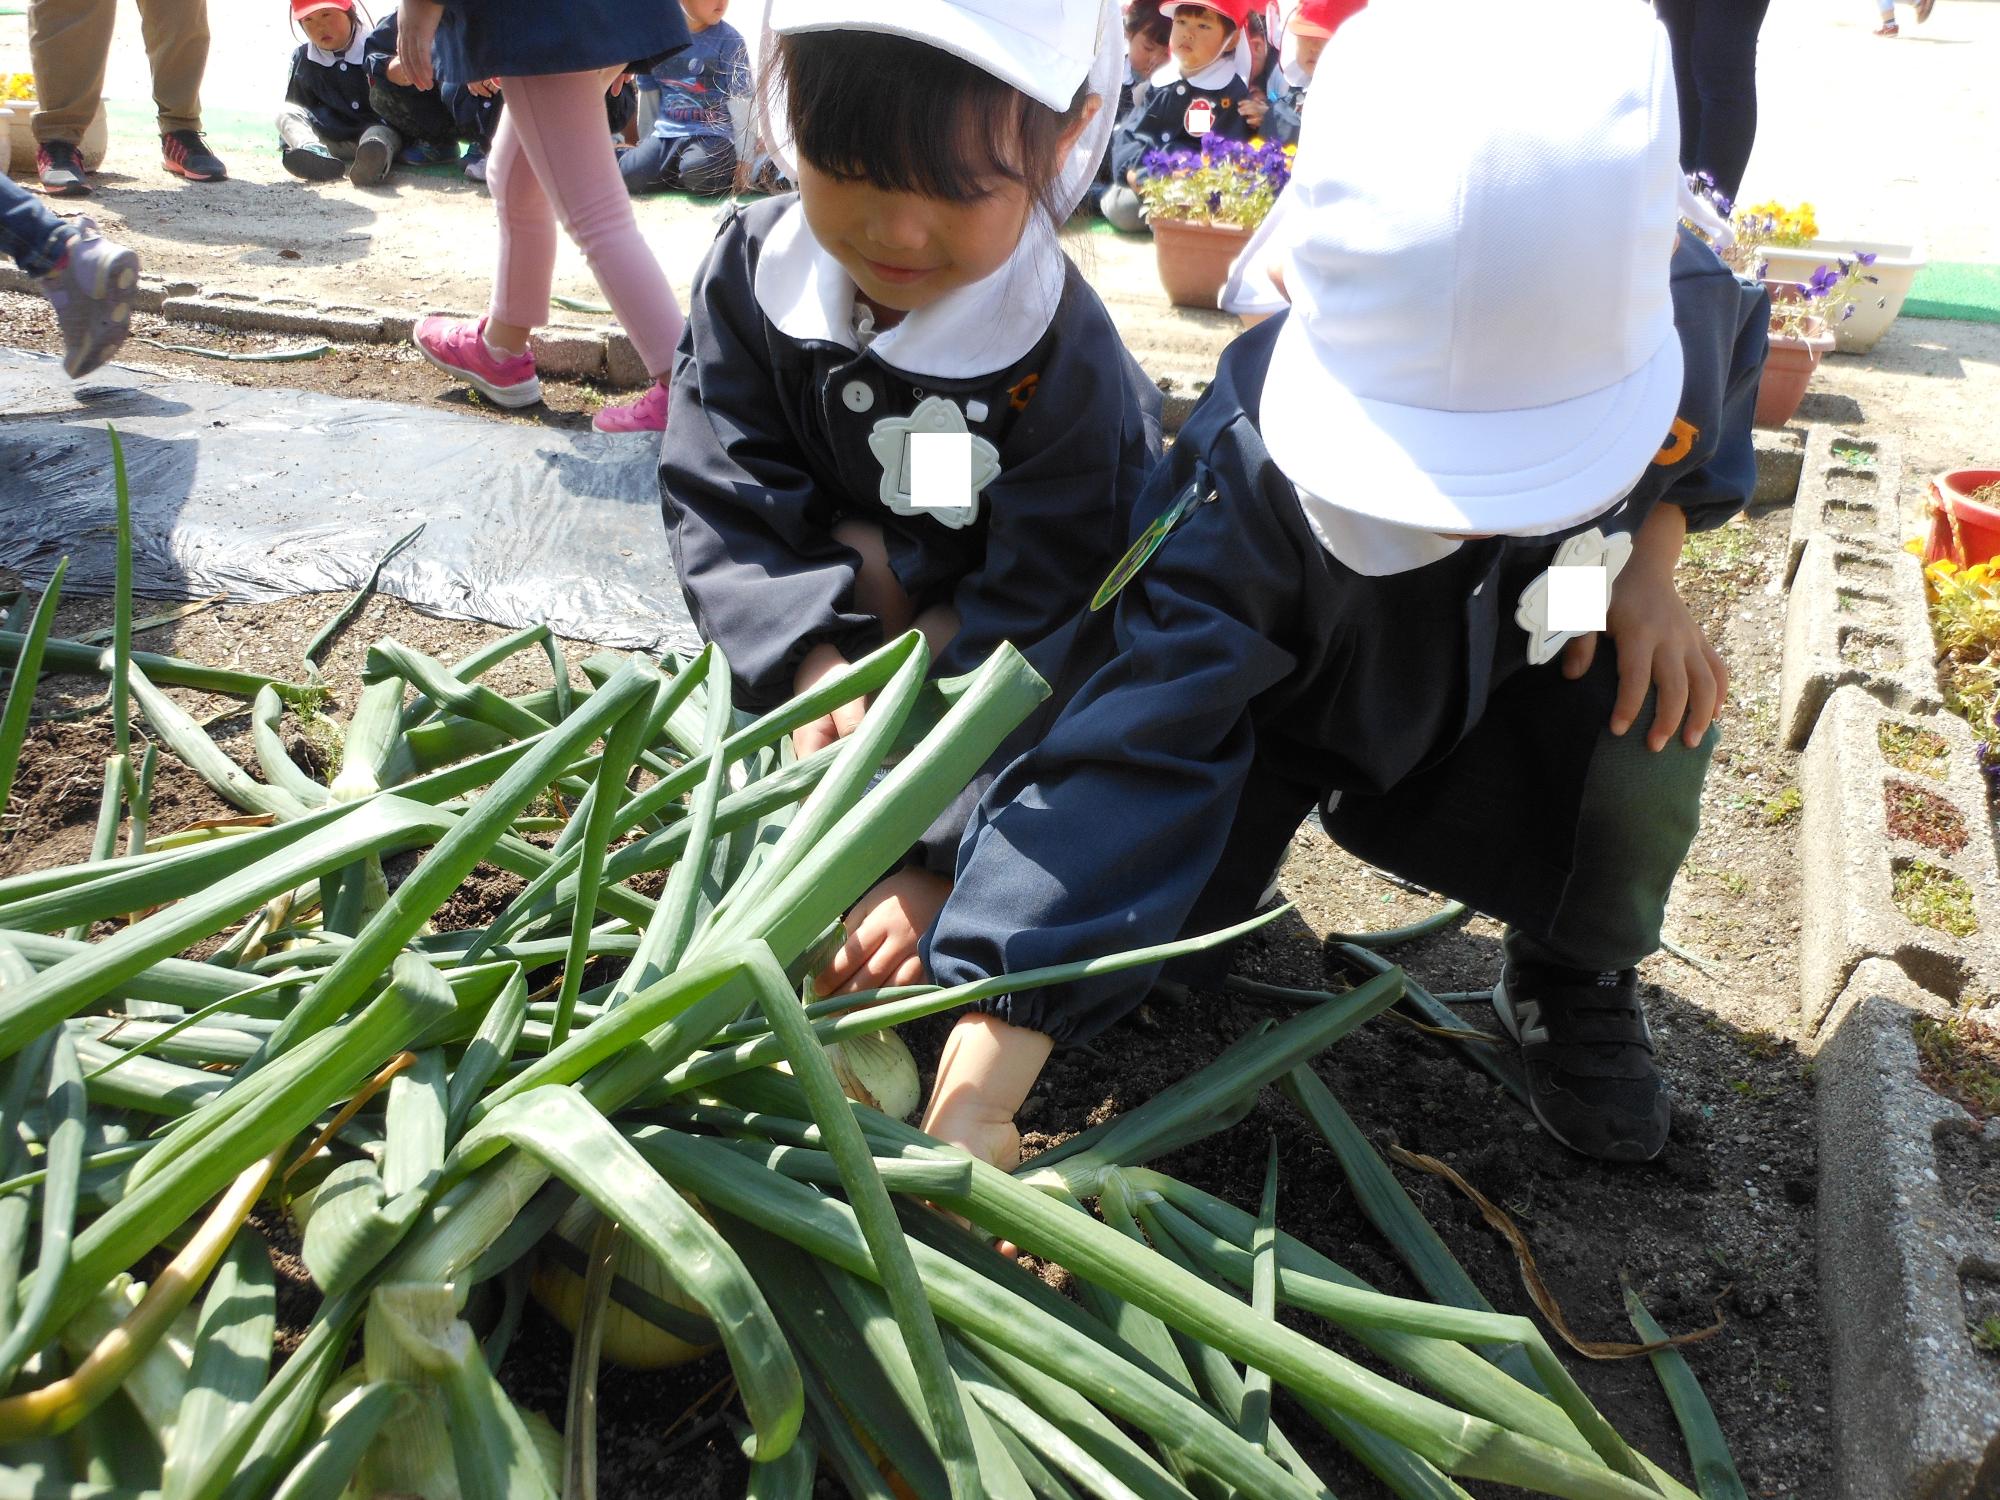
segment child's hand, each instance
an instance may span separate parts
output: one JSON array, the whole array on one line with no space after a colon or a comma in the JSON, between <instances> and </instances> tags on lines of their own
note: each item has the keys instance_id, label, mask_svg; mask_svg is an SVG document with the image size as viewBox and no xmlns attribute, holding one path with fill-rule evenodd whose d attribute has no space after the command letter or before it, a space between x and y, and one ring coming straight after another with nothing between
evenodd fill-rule
<instances>
[{"instance_id":1,"label":"child's hand","mask_svg":"<svg viewBox=\"0 0 2000 1500\"><path fill-rule=\"evenodd\" d=\"M500 83L498 77L484 80L474 81L467 85L469 91L477 97L492 97L500 94Z\"/></svg>"},{"instance_id":2,"label":"child's hand","mask_svg":"<svg viewBox=\"0 0 2000 1500\"><path fill-rule=\"evenodd\" d=\"M1638 717L1649 689L1658 688L1654 718L1646 741L1653 752L1663 749L1678 728L1687 747L1696 747L1726 700L1729 671L1677 593L1671 574L1685 536L1685 518L1676 506L1657 504L1635 539L1633 555L1614 584L1606 621L1617 650L1620 682L1609 725L1613 734L1624 735ZM1595 634L1572 640L1563 652L1563 672L1573 680L1582 676L1595 657Z\"/></svg>"},{"instance_id":3,"label":"child's hand","mask_svg":"<svg viewBox=\"0 0 2000 1500\"><path fill-rule=\"evenodd\" d=\"M1126 180L1128 186L1136 190L1139 185L1139 175L1137 169L1133 169L1127 171Z\"/></svg>"},{"instance_id":4,"label":"child's hand","mask_svg":"<svg viewBox=\"0 0 2000 1500\"><path fill-rule=\"evenodd\" d=\"M1011 1171L1020 1161L1020 1134L1013 1120L1053 1046L1050 1036L1008 1024L991 1015L974 1013L962 1016L947 1039L921 1129L1005 1171Z\"/></svg>"},{"instance_id":5,"label":"child's hand","mask_svg":"<svg viewBox=\"0 0 2000 1500\"><path fill-rule=\"evenodd\" d=\"M814 987L822 997L925 982L926 973L917 948L952 889L947 878L915 867L893 873L873 887L846 915L847 939L817 975Z\"/></svg>"},{"instance_id":6,"label":"child's hand","mask_svg":"<svg viewBox=\"0 0 2000 1500\"><path fill-rule=\"evenodd\" d=\"M421 90L431 89L436 83L431 60L433 42L444 10L439 0L400 0L398 30L397 57L411 86Z\"/></svg>"},{"instance_id":7,"label":"child's hand","mask_svg":"<svg viewBox=\"0 0 2000 1500\"><path fill-rule=\"evenodd\" d=\"M1268 100L1259 94L1252 93L1245 96L1239 103L1239 111L1247 123L1254 128L1261 128L1269 109Z\"/></svg>"},{"instance_id":8,"label":"child's hand","mask_svg":"<svg viewBox=\"0 0 2000 1500\"><path fill-rule=\"evenodd\" d=\"M411 86L409 74L400 57L391 59L385 66L384 73L387 83L403 87Z\"/></svg>"},{"instance_id":9,"label":"child's hand","mask_svg":"<svg viewBox=\"0 0 2000 1500\"><path fill-rule=\"evenodd\" d=\"M796 755L802 758L847 736L858 726L866 711L867 701L864 696L842 704L830 713L793 731L793 744ZM822 643L810 649L795 674L794 697L818 685L823 679L846 668L849 664L836 648Z\"/></svg>"}]
</instances>

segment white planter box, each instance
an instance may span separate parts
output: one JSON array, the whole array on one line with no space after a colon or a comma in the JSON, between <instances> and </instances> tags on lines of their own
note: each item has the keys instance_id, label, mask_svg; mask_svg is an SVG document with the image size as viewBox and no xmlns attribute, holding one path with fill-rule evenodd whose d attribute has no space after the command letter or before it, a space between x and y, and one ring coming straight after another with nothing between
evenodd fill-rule
<instances>
[{"instance_id":1,"label":"white planter box","mask_svg":"<svg viewBox=\"0 0 2000 1500\"><path fill-rule=\"evenodd\" d=\"M1863 353L1873 347L1898 315L1917 272L1927 263L1923 247L1909 244L1822 238L1802 247L1760 247L1757 260L1768 263L1768 278L1804 283L1820 265L1834 266L1840 255L1866 251L1878 257L1868 271L1879 279L1876 285L1863 287L1864 295L1856 298L1853 316L1834 325L1837 353Z\"/></svg>"},{"instance_id":2,"label":"white planter box","mask_svg":"<svg viewBox=\"0 0 2000 1500\"><path fill-rule=\"evenodd\" d=\"M31 127L32 117L37 107L36 100L30 98L0 102L0 112L6 112L0 123L5 125L11 141L11 165L7 160L8 152L0 149L0 167L19 177L32 177L36 170L36 144ZM100 167L108 148L108 121L102 102L78 145L80 154L87 169L94 172Z\"/></svg>"}]
</instances>

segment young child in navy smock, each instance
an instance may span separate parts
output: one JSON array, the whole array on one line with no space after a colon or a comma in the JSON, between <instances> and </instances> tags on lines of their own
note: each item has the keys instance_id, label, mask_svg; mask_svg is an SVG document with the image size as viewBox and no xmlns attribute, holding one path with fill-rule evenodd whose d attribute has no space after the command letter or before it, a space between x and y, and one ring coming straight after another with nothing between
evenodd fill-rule
<instances>
[{"instance_id":1,"label":"young child in navy smock","mask_svg":"<svg viewBox=\"0 0 2000 1500\"><path fill-rule=\"evenodd\" d=\"M369 86L364 64L367 36L351 0L290 0L291 18L307 39L293 51L284 104L276 120L282 163L289 173L308 181L328 181L350 172L364 138L371 141L369 180L381 180L373 170L374 145L394 141L369 100ZM381 153L381 171L385 173L395 145ZM358 182L363 169L353 167Z\"/></svg>"},{"instance_id":2,"label":"young child in navy smock","mask_svg":"<svg viewBox=\"0 0 2000 1500\"><path fill-rule=\"evenodd\" d=\"M1161 0L1158 8L1171 18L1170 62L1154 76L1148 95L1120 122L1112 142L1113 185L1101 196L1100 211L1118 230L1139 232L1146 228L1137 191L1146 155L1161 150L1198 150L1203 138L1211 133L1235 140L1247 140L1252 132L1240 109L1249 87L1250 56L1244 27L1249 0L1219 0L1198 4L1190 0Z\"/></svg>"},{"instance_id":3,"label":"young child in navy smock","mask_svg":"<svg viewBox=\"0 0 2000 1500\"><path fill-rule=\"evenodd\" d=\"M416 86L398 55L399 16L392 13L373 29L366 44L364 66L369 78L370 104L401 140L396 159L412 166L457 160L461 146L466 147L468 178L483 180L483 172L471 169L483 159L498 126L502 104L498 79L463 81L439 79L427 89Z\"/></svg>"},{"instance_id":4,"label":"young child in navy smock","mask_svg":"<svg viewBox=\"0 0 2000 1500\"><path fill-rule=\"evenodd\" d=\"M1126 51L1114 122L1123 122L1150 93L1152 78L1170 62L1171 19L1144 0L1127 11L1123 22ZM1090 195L1092 209L1100 209L1103 191L1113 185L1113 143L1108 141L1095 185Z\"/></svg>"},{"instance_id":5,"label":"young child in navy smock","mask_svg":"<svg viewBox=\"0 0 2000 1500\"><path fill-rule=\"evenodd\" d=\"M1055 228L1085 193L1102 152L1119 59L1116 0L1049 0L1023 11L945 0L905 11L868 0L774 0L770 140L791 142L797 193L732 213L699 271L675 374L660 476L672 555L696 625L727 654L742 705L771 708L915 625L929 638L935 675L966 673L1004 642L1029 649L1083 605L1122 545L1123 522L1158 452L1158 393L1124 348L1101 302L1059 247ZM944 891L943 876L913 865L884 881L849 919L850 945L830 968L830 984L869 974L865 959L893 939L907 964ZM916 430L967 432L974 466L970 506L951 512L923 508L907 490L905 450ZM858 705L800 730L795 744L806 753L852 730ZM948 871L958 839L928 852Z\"/></svg>"},{"instance_id":6,"label":"young child in navy smock","mask_svg":"<svg viewBox=\"0 0 2000 1500\"><path fill-rule=\"evenodd\" d=\"M1537 18L1566 40L1558 53L1489 0L1407 0L1374 6L1344 26L1324 56L1341 86L1313 103L1286 198L1281 268L1291 310L1238 338L1139 504L1132 531L1158 545L1105 608L1076 622L1072 667L1026 752L993 783L964 838L954 890L924 944L931 977L949 986L1213 931L1254 910L1308 810L1352 853L1509 923L1495 1008L1523 1051L1535 1115L1566 1145L1606 1160L1646 1160L1662 1150L1671 1118L1633 968L1657 947L1667 893L1693 836L1727 672L1672 585L1685 531L1719 525L1747 501L1755 476L1749 423L1765 347L1767 300L1678 225L1677 112L1668 43L1649 10L1588 0L1549 0ZM1153 975L1135 971L1006 997L959 1021L941 1063L925 1129L994 1161L1019 1153L1012 1117L1052 1045L1090 1038L1140 1002ZM1397 114L1412 58L1452 109L1449 120ZM1549 224L1583 233L1588 254L1548 256ZM1222 960L1210 955L1179 978L1212 980Z\"/></svg>"},{"instance_id":7,"label":"young child in navy smock","mask_svg":"<svg viewBox=\"0 0 2000 1500\"><path fill-rule=\"evenodd\" d=\"M729 0L681 0L692 40L689 47L658 64L652 72L660 87L658 112L651 135L620 156L620 170L632 194L672 190L703 196L726 196L735 188L739 120L746 120L751 94L749 60L742 36L724 18Z\"/></svg>"}]
</instances>

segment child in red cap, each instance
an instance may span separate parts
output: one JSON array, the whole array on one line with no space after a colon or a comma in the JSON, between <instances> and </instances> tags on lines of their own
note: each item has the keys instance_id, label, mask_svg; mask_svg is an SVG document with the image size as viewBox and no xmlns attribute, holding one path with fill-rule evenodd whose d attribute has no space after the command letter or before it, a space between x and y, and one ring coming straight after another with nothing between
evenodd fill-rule
<instances>
[{"instance_id":1,"label":"child in red cap","mask_svg":"<svg viewBox=\"0 0 2000 1500\"><path fill-rule=\"evenodd\" d=\"M1112 145L1112 182L1099 203L1105 218L1123 232L1141 232L1146 227L1137 190L1146 156L1155 151L1199 150L1204 137L1213 134L1234 140L1247 140L1252 132L1240 109L1247 92L1250 63L1245 28L1248 0L1163 0L1158 9L1171 18L1170 61L1153 79L1151 92L1119 126Z\"/></svg>"},{"instance_id":2,"label":"child in red cap","mask_svg":"<svg viewBox=\"0 0 2000 1500\"><path fill-rule=\"evenodd\" d=\"M356 15L353 0L290 0L291 18L306 40L294 50L284 105L276 120L283 166L293 175L307 181L329 181L347 173L356 184L382 181L401 143L371 105L365 63L367 32Z\"/></svg>"},{"instance_id":3,"label":"child in red cap","mask_svg":"<svg viewBox=\"0 0 2000 1500\"><path fill-rule=\"evenodd\" d=\"M1287 22L1279 66L1271 80L1268 101L1260 97L1247 101L1244 112L1252 125L1268 139L1284 144L1295 144L1299 138L1306 95L1313 82L1322 52L1342 23L1364 7L1366 0L1302 0Z\"/></svg>"}]
</instances>

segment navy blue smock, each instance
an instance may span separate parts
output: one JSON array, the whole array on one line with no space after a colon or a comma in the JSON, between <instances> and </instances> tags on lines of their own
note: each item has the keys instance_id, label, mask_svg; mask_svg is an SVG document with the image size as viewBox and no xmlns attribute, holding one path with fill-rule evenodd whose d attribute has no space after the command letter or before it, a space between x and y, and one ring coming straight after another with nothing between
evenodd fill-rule
<instances>
[{"instance_id":1,"label":"navy blue smock","mask_svg":"<svg viewBox=\"0 0 2000 1500\"><path fill-rule=\"evenodd\" d=\"M433 91L421 91L388 81L387 66L396 58L399 29L399 17L393 10L368 34L364 66L372 84L386 90L402 90L411 97L433 92L452 121L453 132L460 140L482 143L490 142L497 125L502 100L497 96L474 95L465 83L447 81L439 46L433 43L433 66L440 80ZM484 82L483 77L471 81Z\"/></svg>"},{"instance_id":2,"label":"navy blue smock","mask_svg":"<svg viewBox=\"0 0 2000 1500\"><path fill-rule=\"evenodd\" d=\"M355 28L355 39L344 53L334 54L331 63L316 62L309 53L317 49L303 43L294 49L285 97L286 101L306 110L316 133L326 141L356 141L368 127L381 122L368 97L368 79L364 64L366 41L360 33L358 20L349 17Z\"/></svg>"},{"instance_id":3,"label":"navy blue smock","mask_svg":"<svg viewBox=\"0 0 2000 1500\"><path fill-rule=\"evenodd\" d=\"M1202 136L1187 129L1188 110L1198 100L1205 100L1214 108L1209 132L1231 140L1246 141L1253 133L1237 108L1249 88L1240 75L1231 72L1227 79L1211 87L1200 87L1179 76L1166 83L1157 83L1140 103L1129 110L1114 132L1111 148L1113 180L1125 185L1128 173L1140 168L1146 154L1159 150L1199 150Z\"/></svg>"},{"instance_id":4,"label":"navy blue smock","mask_svg":"<svg viewBox=\"0 0 2000 1500\"><path fill-rule=\"evenodd\" d=\"M1004 640L1024 649L1054 630L1086 602L1122 548L1124 520L1159 452L1159 392L1126 351L1095 292L1066 258L1060 300L1049 328L1024 356L991 373L960 379L912 376L834 341L796 340L776 326L757 302L754 283L761 247L796 199L788 194L732 213L699 270L673 377L673 412L661 453L662 501L672 555L694 621L727 654L743 705L764 710L790 698L798 665L811 647L825 641L853 661L882 643L881 623L852 604L859 557L831 535L837 521L855 516L880 526L896 578L918 609L950 603L962 619L957 638L933 661L933 675L959 674L980 664ZM879 496L883 468L867 442L879 421L910 414L925 397L947 397L959 406L971 431L997 447L1000 466L971 524L954 530L931 515L893 513Z\"/></svg>"},{"instance_id":5,"label":"navy blue smock","mask_svg":"<svg viewBox=\"0 0 2000 1500\"><path fill-rule=\"evenodd\" d=\"M1139 503L1133 535L1190 491L1201 501L1107 610L1067 627L1054 697L1014 741L1025 749L986 791L959 851L956 886L923 946L935 982L950 985L1146 946L1247 917L1305 811L1336 792L1327 830L1351 852L1534 933L1546 929L1570 869L1585 771L1616 695L1615 651L1601 650L1584 680L1564 680L1557 661L1531 668L1514 611L1523 589L1549 566L1561 537L1474 539L1426 566L1377 578L1354 573L1320 545L1292 484L1268 457L1256 421L1278 318L1240 337ZM1679 418L1648 471L1619 507L1574 530L1635 531L1658 499L1682 506L1692 529L1722 525L1754 489L1751 416L1766 344L1767 300L1685 233L1674 257L1673 295L1686 372ZM1156 971L1140 970L1012 996L981 1007L1065 1043L1096 1034L1143 998Z\"/></svg>"},{"instance_id":6,"label":"navy blue smock","mask_svg":"<svg viewBox=\"0 0 2000 1500\"><path fill-rule=\"evenodd\" d=\"M545 0L446 0L437 38L438 68L445 81L459 83L511 76L534 76L580 72L627 64L641 72L687 45L689 37L679 0L566 0L553 6Z\"/></svg>"}]
</instances>

